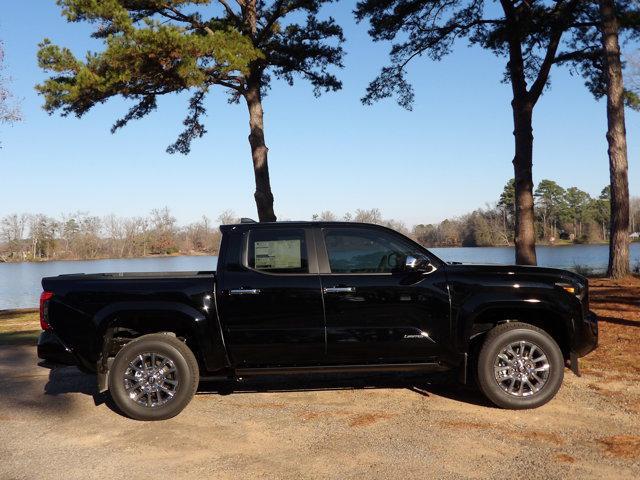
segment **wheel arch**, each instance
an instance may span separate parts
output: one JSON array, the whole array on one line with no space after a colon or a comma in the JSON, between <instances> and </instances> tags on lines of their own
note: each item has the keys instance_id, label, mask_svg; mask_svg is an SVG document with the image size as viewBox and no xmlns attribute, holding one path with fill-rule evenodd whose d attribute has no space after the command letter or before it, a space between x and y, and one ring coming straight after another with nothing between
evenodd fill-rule
<instances>
[{"instance_id":1,"label":"wheel arch","mask_svg":"<svg viewBox=\"0 0 640 480\"><path fill-rule=\"evenodd\" d=\"M519 322L535 326L541 329L551 336L559 346L565 359L570 358L571 340L573 329L573 318L549 304L528 305L527 303L518 305L496 305L486 308L469 318L464 334L471 354L477 353L485 335L497 325L509 322Z\"/></svg>"},{"instance_id":2,"label":"wheel arch","mask_svg":"<svg viewBox=\"0 0 640 480\"><path fill-rule=\"evenodd\" d=\"M159 302L120 302L111 304L96 314L94 320L96 327L96 347L99 352L98 372L108 370L108 358L113 356L131 339L154 333L170 333L182 339L193 352L201 368L207 371L214 371L225 367L225 357L222 343L215 344L214 339L218 339L217 330L211 328L209 316L183 303L157 301Z\"/></svg>"}]
</instances>

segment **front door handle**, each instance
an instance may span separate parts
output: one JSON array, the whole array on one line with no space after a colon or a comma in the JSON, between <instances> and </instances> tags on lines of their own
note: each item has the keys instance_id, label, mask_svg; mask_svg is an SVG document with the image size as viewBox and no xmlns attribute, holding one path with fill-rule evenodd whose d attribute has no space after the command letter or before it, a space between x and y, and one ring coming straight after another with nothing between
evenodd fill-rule
<instances>
[{"instance_id":1,"label":"front door handle","mask_svg":"<svg viewBox=\"0 0 640 480\"><path fill-rule=\"evenodd\" d=\"M355 287L328 287L323 289L324 294L325 293L353 293L357 290L356 289Z\"/></svg>"},{"instance_id":2,"label":"front door handle","mask_svg":"<svg viewBox=\"0 0 640 480\"><path fill-rule=\"evenodd\" d=\"M260 290L258 289L248 289L242 288L240 289L233 289L229 291L230 295L255 295L260 294Z\"/></svg>"}]
</instances>

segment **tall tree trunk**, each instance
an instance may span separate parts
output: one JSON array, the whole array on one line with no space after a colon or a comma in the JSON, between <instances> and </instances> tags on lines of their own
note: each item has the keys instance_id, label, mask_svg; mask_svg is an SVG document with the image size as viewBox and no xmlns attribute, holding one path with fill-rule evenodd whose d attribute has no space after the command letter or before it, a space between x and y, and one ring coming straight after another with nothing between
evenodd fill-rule
<instances>
[{"instance_id":1,"label":"tall tree trunk","mask_svg":"<svg viewBox=\"0 0 640 480\"><path fill-rule=\"evenodd\" d=\"M516 263L520 265L536 265L533 186L532 173L533 140L532 125L532 106L525 101L514 99L512 103L514 119L515 154L513 159L515 183L515 245Z\"/></svg>"},{"instance_id":2,"label":"tall tree trunk","mask_svg":"<svg viewBox=\"0 0 640 480\"><path fill-rule=\"evenodd\" d=\"M615 12L614 0L600 0L599 4L602 24L602 39L605 71L607 80L607 108L608 130L607 135L610 170L611 192L610 249L608 270L607 275L612 278L620 278L629 274L629 202L627 150L624 105L624 90L618 38L618 23Z\"/></svg>"},{"instance_id":3,"label":"tall tree trunk","mask_svg":"<svg viewBox=\"0 0 640 480\"><path fill-rule=\"evenodd\" d=\"M244 95L246 100L249 112L249 121L250 127L249 142L251 147L255 179L256 190L254 195L258 213L259 221L264 222L276 222L276 217L273 206L274 198L271 190L268 165L268 149L265 143L264 136L263 111L260 88L260 80L261 74L257 73L255 78L249 78L247 89Z\"/></svg>"}]
</instances>

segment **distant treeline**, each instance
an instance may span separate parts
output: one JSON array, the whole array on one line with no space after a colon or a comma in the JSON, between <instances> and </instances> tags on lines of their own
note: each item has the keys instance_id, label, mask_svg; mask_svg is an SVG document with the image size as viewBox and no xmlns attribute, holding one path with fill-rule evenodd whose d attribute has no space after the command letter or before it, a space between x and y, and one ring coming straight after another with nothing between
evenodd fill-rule
<instances>
[{"instance_id":1,"label":"distant treeline","mask_svg":"<svg viewBox=\"0 0 640 480\"><path fill-rule=\"evenodd\" d=\"M220 237L219 226L204 215L201 221L184 226L179 226L167 207L160 209L154 209L148 216L123 218L112 215L103 217L93 216L83 212L64 215L57 219L43 214L13 214L3 217L0 221L0 260L13 261L142 257L152 255L191 254L217 254ZM235 215L230 211L225 211L218 218L218 223L232 223L236 222Z\"/></svg>"},{"instance_id":2,"label":"distant treeline","mask_svg":"<svg viewBox=\"0 0 640 480\"><path fill-rule=\"evenodd\" d=\"M152 210L149 215L142 217L118 217L112 214L104 217L94 216L84 212L65 214L58 218L42 214L10 214L0 219L0 262L113 258L131 258L158 255L194 255L205 254L214 255L218 253L220 238L219 225L237 223L239 219L232 210L224 210L215 221L204 215L200 221L183 226L178 225L168 207ZM328 210L312 219L339 220L383 224L411 236L411 232L402 222L383 219L380 211L376 208L368 210L356 210L354 214L348 213L340 218Z\"/></svg>"},{"instance_id":3,"label":"distant treeline","mask_svg":"<svg viewBox=\"0 0 640 480\"><path fill-rule=\"evenodd\" d=\"M0 219L0 261L26 261L74 259L123 258L181 254L186 255L217 254L220 240L219 224L237 223L238 219L233 211L227 210L221 213L214 222L204 215L200 221L183 226L178 225L169 208L153 209L148 216L141 217L93 216L85 212L78 212L55 218L42 214L10 214ZM312 219L328 221L340 220L385 225L409 236L427 247L476 246L503 246L512 244L514 228L514 187L512 179L506 185L498 201L494 204L453 219L447 219L437 224L421 224L409 227L400 220L385 219L379 209L359 209L341 216L331 211L326 211L313 215ZM536 229L538 241L545 243L595 243L607 241L609 217L609 190L605 187L597 198L575 187L565 189L552 181L543 179L535 190L536 206ZM640 197L631 197L631 227L632 233L640 224Z\"/></svg>"},{"instance_id":4,"label":"distant treeline","mask_svg":"<svg viewBox=\"0 0 640 480\"><path fill-rule=\"evenodd\" d=\"M553 181L545 179L540 182L534 192L535 206L535 229L537 242L550 244L565 243L599 243L608 241L610 216L610 195L608 186L603 188L597 199L576 187L564 188ZM445 220L437 224L417 225L413 227L412 233L415 239L425 246L504 246L513 244L515 216L515 192L514 181L512 178L505 186L500 198L493 204L456 218ZM635 232L640 223L640 197L631 197L630 208L630 231Z\"/></svg>"},{"instance_id":5,"label":"distant treeline","mask_svg":"<svg viewBox=\"0 0 640 480\"><path fill-rule=\"evenodd\" d=\"M357 210L355 215L348 213L342 217L329 210L313 216L314 219L355 221L381 224L388 226L408 235L426 247L489 246L513 246L515 215L515 189L514 182L512 178L505 186L498 200L492 204L455 218L447 219L435 224L418 224L409 229L403 222L392 219L384 219L378 209L364 210ZM564 188L553 181L545 179L540 182L535 190L536 236L538 242L551 244L566 243L599 243L608 241L610 214L609 187L605 187L597 198L593 198L586 192L576 187ZM630 208L630 224L631 232L635 232L640 225L640 197L631 197Z\"/></svg>"}]
</instances>

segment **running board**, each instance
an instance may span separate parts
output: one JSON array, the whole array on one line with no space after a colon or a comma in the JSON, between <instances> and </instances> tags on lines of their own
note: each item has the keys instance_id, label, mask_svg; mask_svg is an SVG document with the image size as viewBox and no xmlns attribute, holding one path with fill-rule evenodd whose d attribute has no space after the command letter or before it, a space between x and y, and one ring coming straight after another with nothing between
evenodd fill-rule
<instances>
[{"instance_id":1,"label":"running board","mask_svg":"<svg viewBox=\"0 0 640 480\"><path fill-rule=\"evenodd\" d=\"M244 368L236 368L235 372L237 376L276 375L315 373L357 373L372 372L414 372L425 371L423 372L448 370L449 368L440 363L433 362L431 363L412 363L390 364L372 364L350 365L310 366L282 367Z\"/></svg>"}]
</instances>

